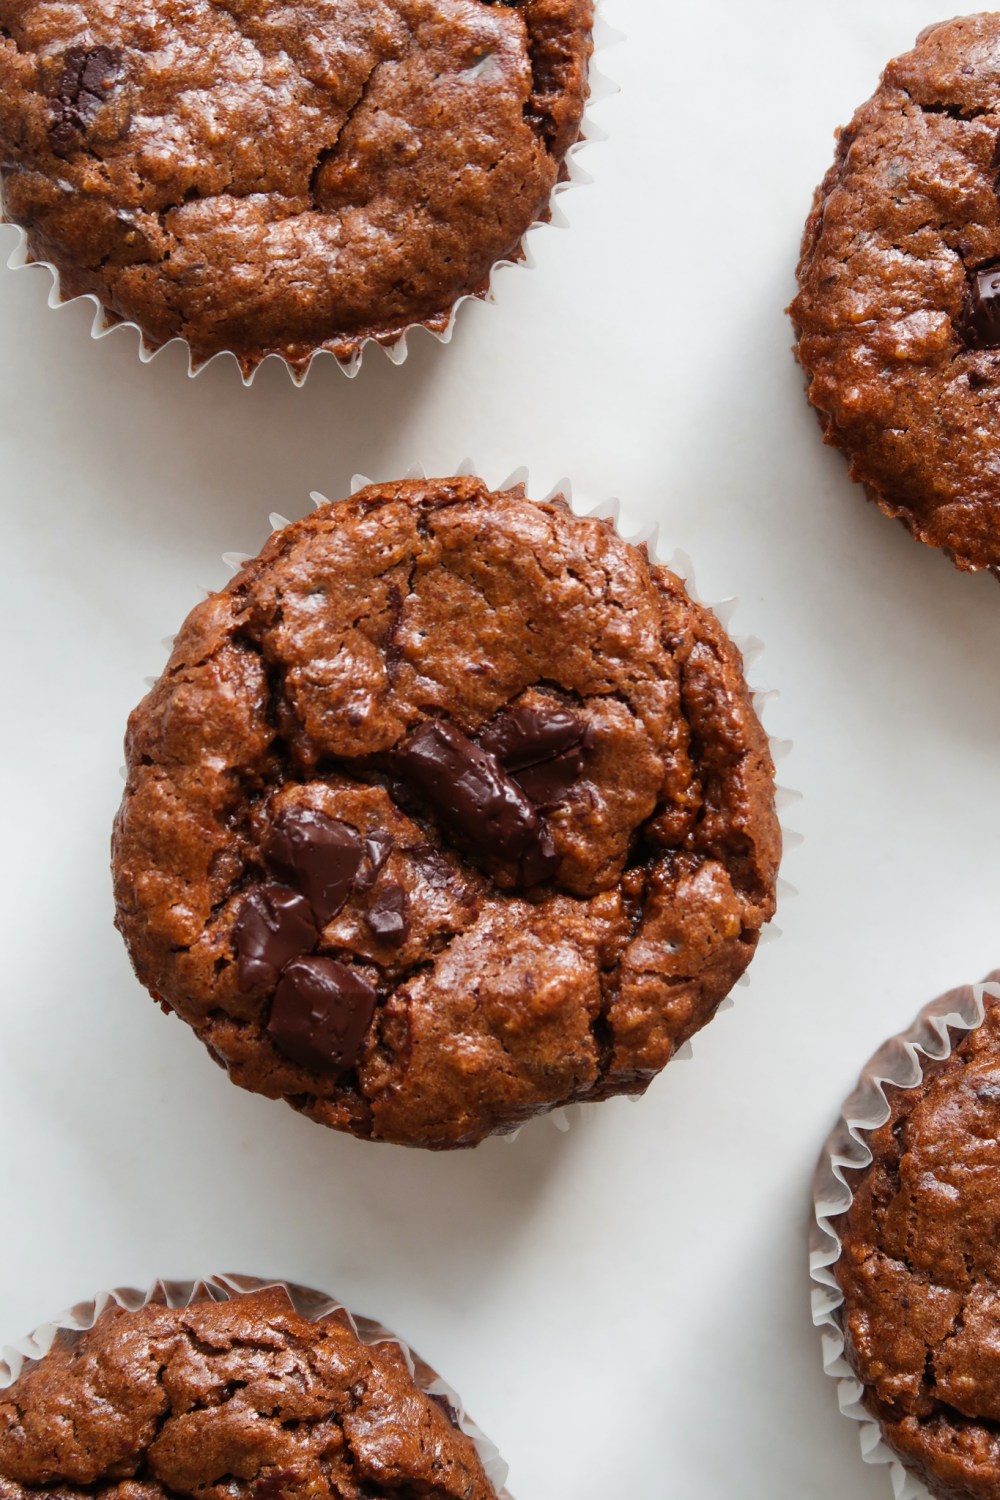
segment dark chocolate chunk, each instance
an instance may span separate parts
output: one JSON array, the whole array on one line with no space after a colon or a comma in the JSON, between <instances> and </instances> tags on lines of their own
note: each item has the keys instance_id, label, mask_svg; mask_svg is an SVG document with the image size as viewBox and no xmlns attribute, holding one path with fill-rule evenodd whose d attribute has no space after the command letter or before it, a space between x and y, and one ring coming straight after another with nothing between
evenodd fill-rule
<instances>
[{"instance_id":1,"label":"dark chocolate chunk","mask_svg":"<svg viewBox=\"0 0 1000 1500\"><path fill-rule=\"evenodd\" d=\"M421 878L434 889L446 889L454 883L455 873L451 866L441 853L429 844L421 844L414 847L409 851L413 867Z\"/></svg>"},{"instance_id":2,"label":"dark chocolate chunk","mask_svg":"<svg viewBox=\"0 0 1000 1500\"><path fill-rule=\"evenodd\" d=\"M253 1495L255 1500L281 1500L285 1496L292 1493L299 1477L297 1471L290 1469L280 1469L262 1478L258 1479L254 1486Z\"/></svg>"},{"instance_id":3,"label":"dark chocolate chunk","mask_svg":"<svg viewBox=\"0 0 1000 1500\"><path fill-rule=\"evenodd\" d=\"M579 779L584 767L585 757L583 746L576 746L551 759L512 773L514 778L539 810L551 809L562 803Z\"/></svg>"},{"instance_id":4,"label":"dark chocolate chunk","mask_svg":"<svg viewBox=\"0 0 1000 1500\"><path fill-rule=\"evenodd\" d=\"M457 1428L460 1426L460 1414L448 1397L441 1393L430 1391L429 1396L443 1411L452 1425Z\"/></svg>"},{"instance_id":5,"label":"dark chocolate chunk","mask_svg":"<svg viewBox=\"0 0 1000 1500\"><path fill-rule=\"evenodd\" d=\"M520 708L503 712L486 727L479 737L480 746L497 757L507 770L516 771L555 757L582 744L588 726L578 716L554 704L547 709Z\"/></svg>"},{"instance_id":6,"label":"dark chocolate chunk","mask_svg":"<svg viewBox=\"0 0 1000 1500\"><path fill-rule=\"evenodd\" d=\"M274 986L284 965L292 959L309 952L315 947L319 935L310 904L302 895L286 886L270 883L259 886L248 895L233 926L232 941L238 959L237 980L239 989L245 992Z\"/></svg>"},{"instance_id":7,"label":"dark chocolate chunk","mask_svg":"<svg viewBox=\"0 0 1000 1500\"><path fill-rule=\"evenodd\" d=\"M593 748L593 728L576 715L558 706L544 709L521 708L501 713L480 735L480 744L495 755L538 808L552 808L563 802L583 771L587 753Z\"/></svg>"},{"instance_id":8,"label":"dark chocolate chunk","mask_svg":"<svg viewBox=\"0 0 1000 1500\"><path fill-rule=\"evenodd\" d=\"M360 893L365 893L373 887L379 873L387 861L394 846L393 836L385 832L377 831L366 836L364 840L365 857L355 881L355 888Z\"/></svg>"},{"instance_id":9,"label":"dark chocolate chunk","mask_svg":"<svg viewBox=\"0 0 1000 1500\"><path fill-rule=\"evenodd\" d=\"M428 512L450 507L462 503L465 498L461 491L447 488L442 485L440 489L434 492L426 492L419 497L418 503L421 509ZM489 0L490 4L494 0Z\"/></svg>"},{"instance_id":10,"label":"dark chocolate chunk","mask_svg":"<svg viewBox=\"0 0 1000 1500\"><path fill-rule=\"evenodd\" d=\"M452 724L430 719L420 726L396 753L397 765L433 808L447 827L458 833L485 854L507 860L519 861L537 841L539 818L527 797L505 772L496 757L480 747Z\"/></svg>"},{"instance_id":11,"label":"dark chocolate chunk","mask_svg":"<svg viewBox=\"0 0 1000 1500\"><path fill-rule=\"evenodd\" d=\"M267 1031L277 1050L292 1061L317 1073L343 1072L355 1065L374 1015L377 993L365 979L336 960L319 956L297 958L285 967L276 991Z\"/></svg>"},{"instance_id":12,"label":"dark chocolate chunk","mask_svg":"<svg viewBox=\"0 0 1000 1500\"><path fill-rule=\"evenodd\" d=\"M374 936L381 942L394 947L401 946L405 941L409 931L407 892L398 882L386 882L375 896L366 914L367 924Z\"/></svg>"},{"instance_id":13,"label":"dark chocolate chunk","mask_svg":"<svg viewBox=\"0 0 1000 1500\"><path fill-rule=\"evenodd\" d=\"M970 349L983 350L1000 348L1000 264L971 272L969 291L960 331L966 344Z\"/></svg>"},{"instance_id":14,"label":"dark chocolate chunk","mask_svg":"<svg viewBox=\"0 0 1000 1500\"><path fill-rule=\"evenodd\" d=\"M90 50L80 47L69 48L64 56L60 84L52 105L53 118L49 133L54 150L65 153L73 149L107 100L109 90L121 66L122 52L117 48L101 46Z\"/></svg>"},{"instance_id":15,"label":"dark chocolate chunk","mask_svg":"<svg viewBox=\"0 0 1000 1500\"><path fill-rule=\"evenodd\" d=\"M293 806L283 811L275 821L264 844L264 856L287 879L293 882L308 897L320 926L324 926L342 909L349 896L361 863L363 850L361 836L352 826L307 807Z\"/></svg>"}]
</instances>

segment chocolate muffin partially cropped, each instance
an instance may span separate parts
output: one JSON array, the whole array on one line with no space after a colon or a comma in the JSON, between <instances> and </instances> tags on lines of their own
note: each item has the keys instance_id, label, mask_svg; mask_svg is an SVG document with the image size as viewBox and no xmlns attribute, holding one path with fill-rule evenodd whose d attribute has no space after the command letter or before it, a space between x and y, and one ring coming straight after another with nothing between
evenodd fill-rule
<instances>
[{"instance_id":1,"label":"chocolate muffin partially cropped","mask_svg":"<svg viewBox=\"0 0 1000 1500\"><path fill-rule=\"evenodd\" d=\"M486 292L491 269L500 259L519 258L522 235L534 221L548 217L550 195L579 132L587 88L594 0L296 0L277 8L261 0L221 4L211 0L83 0L71 7L54 0L0 0L0 170L4 216L26 230L30 257L56 266L63 298L94 293L113 321L137 323L148 349L183 338L196 366L222 350L235 354L246 376L270 353L302 373L320 348L350 361L368 337L391 344L412 323L444 331L457 299Z\"/></svg>"},{"instance_id":2,"label":"chocolate muffin partially cropped","mask_svg":"<svg viewBox=\"0 0 1000 1500\"><path fill-rule=\"evenodd\" d=\"M408 1495L427 1500L498 1500L473 1441L460 1427L446 1402L418 1386L399 1343L362 1341L342 1309L313 1320L297 1313L286 1290L277 1286L219 1302L208 1299L180 1308L154 1301L130 1311L112 1300L88 1331L62 1329L45 1357L27 1363L13 1384L0 1391L0 1498L27 1500L99 1494L121 1500L388 1500Z\"/></svg>"},{"instance_id":3,"label":"chocolate muffin partially cropped","mask_svg":"<svg viewBox=\"0 0 1000 1500\"><path fill-rule=\"evenodd\" d=\"M827 439L848 454L852 473L882 510L902 521L917 540L942 549L963 571L1000 568L1000 13L986 13L949 21L924 31L914 50L890 63L875 94L840 134L836 159L819 190L805 232L798 274L800 290L790 310L798 335L797 352Z\"/></svg>"},{"instance_id":4,"label":"chocolate muffin partially cropped","mask_svg":"<svg viewBox=\"0 0 1000 1500\"><path fill-rule=\"evenodd\" d=\"M277 533L224 591L199 605L184 624L163 677L129 720L126 787L112 846L118 921L141 981L191 1025L237 1084L288 1102L317 1121L364 1137L427 1147L465 1146L568 1102L643 1091L677 1048L707 1021L746 967L773 908L779 845L770 754L746 687L739 654L710 612L691 601L678 579L619 538L609 522L575 517L563 500L536 505L519 488L493 494L475 477L374 485Z\"/></svg>"},{"instance_id":5,"label":"chocolate muffin partially cropped","mask_svg":"<svg viewBox=\"0 0 1000 1500\"><path fill-rule=\"evenodd\" d=\"M836 1225L843 1250L833 1269L844 1296L841 1318L849 1359L864 1388L864 1402L894 1452L941 1500L1000 1500L1000 1003L986 996L984 1025L958 1038L944 1061L923 1061L923 1081L916 1088L888 1090L892 1110L885 1124L867 1138L873 1161L852 1183L853 1203Z\"/></svg>"}]
</instances>

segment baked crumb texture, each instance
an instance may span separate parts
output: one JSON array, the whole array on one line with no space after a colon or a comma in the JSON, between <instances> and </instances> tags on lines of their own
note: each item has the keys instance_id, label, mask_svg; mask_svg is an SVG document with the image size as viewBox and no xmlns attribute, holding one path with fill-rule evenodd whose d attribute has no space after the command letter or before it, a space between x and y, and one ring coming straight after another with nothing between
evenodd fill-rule
<instances>
[{"instance_id":1,"label":"baked crumb texture","mask_svg":"<svg viewBox=\"0 0 1000 1500\"><path fill-rule=\"evenodd\" d=\"M924 1080L916 1089L887 1089L891 1112L886 1124L867 1138L874 1159L852 1186L853 1204L836 1226L843 1248L834 1270L844 1296L841 1317L849 1359L864 1387L864 1401L894 1452L941 1500L999 1500L1000 1484L1000 1002L986 994L984 1025L960 1037L947 1060L923 1062Z\"/></svg>"},{"instance_id":2,"label":"baked crumb texture","mask_svg":"<svg viewBox=\"0 0 1000 1500\"><path fill-rule=\"evenodd\" d=\"M182 628L163 676L130 719L126 785L112 848L118 920L141 982L192 1026L234 1081L357 1136L431 1147L467 1146L561 1104L643 1091L680 1045L708 1021L746 967L773 908L780 839L769 750L745 684L740 656L711 613L690 600L678 578L620 539L609 522L575 517L563 500L534 504L520 488L493 494L475 477L376 485L278 532L224 591L196 607Z\"/></svg>"},{"instance_id":3,"label":"baked crumb texture","mask_svg":"<svg viewBox=\"0 0 1000 1500\"><path fill-rule=\"evenodd\" d=\"M911 52L889 63L877 92L840 134L836 159L818 192L805 232L798 272L800 291L790 310L798 335L797 353L828 440L848 454L852 475L887 514L902 520L917 540L942 548L963 571L1000 567L1000 14L972 15L929 28Z\"/></svg>"},{"instance_id":4,"label":"baked crumb texture","mask_svg":"<svg viewBox=\"0 0 1000 1500\"><path fill-rule=\"evenodd\" d=\"M182 1308L152 1304L130 1311L112 1302L86 1332L61 1330L45 1358L26 1365L13 1385L0 1391L0 1500L84 1500L178 1500L498 1500L472 1441L455 1423L447 1405L416 1385L401 1347L393 1342L363 1343L342 1311L313 1321L298 1315L284 1289L274 1287L223 1302L207 1300Z\"/></svg>"},{"instance_id":5,"label":"baked crumb texture","mask_svg":"<svg viewBox=\"0 0 1000 1500\"><path fill-rule=\"evenodd\" d=\"M55 265L64 298L94 293L112 321L134 321L151 350L178 336L188 342L194 366L228 349L248 376L267 354L278 354L299 374L321 348L349 362L368 337L391 344L412 323L443 331L460 296L485 293L494 263L520 256L520 240L531 223L548 217L549 198L581 126L591 48L592 0L308 0L278 7L265 0L93 0L70 6L51 0L0 0L0 164L4 217L26 229L30 258Z\"/></svg>"}]
</instances>

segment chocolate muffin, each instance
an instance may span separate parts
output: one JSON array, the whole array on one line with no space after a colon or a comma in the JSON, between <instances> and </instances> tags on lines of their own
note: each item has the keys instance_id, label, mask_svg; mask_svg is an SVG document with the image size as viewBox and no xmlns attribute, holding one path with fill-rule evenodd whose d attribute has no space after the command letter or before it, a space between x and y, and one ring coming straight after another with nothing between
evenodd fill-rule
<instances>
[{"instance_id":1,"label":"chocolate muffin","mask_svg":"<svg viewBox=\"0 0 1000 1500\"><path fill-rule=\"evenodd\" d=\"M577 518L562 500L536 505L520 487L499 494L471 477L374 485L279 532L222 592L196 607L180 631L164 676L130 717L126 786L112 845L118 922L141 982L193 1027L238 1085L285 1100L317 1121L362 1137L429 1147L467 1146L561 1104L642 1091L680 1045L707 1022L747 965L773 907L779 847L769 746L752 708L739 655L712 614L690 600L679 580L599 520Z\"/></svg>"},{"instance_id":2,"label":"chocolate muffin","mask_svg":"<svg viewBox=\"0 0 1000 1500\"><path fill-rule=\"evenodd\" d=\"M225 350L235 354L246 377L270 353L301 374L318 349L350 362L368 337L391 344L412 323L444 331L459 297L484 294L495 262L520 256L521 237L534 220L544 219L569 148L578 138L586 94L594 0L299 0L278 8L263 1L87 0L69 8L55 0L0 0L0 157L5 217L26 229L30 256L57 268L63 298L95 294L112 322L135 322L150 350L178 337L188 342L194 366Z\"/></svg>"},{"instance_id":3,"label":"chocolate muffin","mask_svg":"<svg viewBox=\"0 0 1000 1500\"><path fill-rule=\"evenodd\" d=\"M867 1138L874 1160L851 1183L854 1201L836 1225L842 1248L833 1270L845 1300L840 1314L849 1360L864 1388L864 1403L899 1459L943 1500L999 1500L1000 1482L1000 1002L986 994L984 1024L959 1037L949 1058L923 1062L923 1081L915 1088L886 1090L892 1108L887 1122Z\"/></svg>"},{"instance_id":4,"label":"chocolate muffin","mask_svg":"<svg viewBox=\"0 0 1000 1500\"><path fill-rule=\"evenodd\" d=\"M420 1388L397 1342L364 1343L342 1308L313 1320L297 1313L287 1291L277 1286L219 1302L207 1295L185 1307L169 1306L163 1298L131 1310L111 1300L87 1331L60 1329L49 1354L26 1364L11 1386L0 1390L0 1497L4 1500L100 1495L111 1500L163 1500L189 1496L205 1500L374 1500L412 1494L431 1500L498 1500L472 1439L462 1430L448 1402Z\"/></svg>"},{"instance_id":5,"label":"chocolate muffin","mask_svg":"<svg viewBox=\"0 0 1000 1500\"><path fill-rule=\"evenodd\" d=\"M840 134L836 159L819 190L806 227L798 273L800 291L790 310L798 336L797 355L809 378L809 398L820 417L828 441L847 452L853 476L888 515L901 519L916 539L944 550L961 570L1000 569L1000 13L987 13L949 21L923 32L914 50L890 63L876 92Z\"/></svg>"}]
</instances>

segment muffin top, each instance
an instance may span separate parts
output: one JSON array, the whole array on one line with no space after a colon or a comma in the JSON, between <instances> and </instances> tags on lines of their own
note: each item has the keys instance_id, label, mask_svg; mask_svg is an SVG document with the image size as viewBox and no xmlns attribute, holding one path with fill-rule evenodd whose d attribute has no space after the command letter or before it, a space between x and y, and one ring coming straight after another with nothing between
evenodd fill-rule
<instances>
[{"instance_id":1,"label":"muffin top","mask_svg":"<svg viewBox=\"0 0 1000 1500\"><path fill-rule=\"evenodd\" d=\"M960 1038L947 1060L924 1063L924 1081L914 1089L889 1089L891 1116L869 1139L874 1160L853 1185L853 1204L837 1225L843 1247L834 1271L845 1298L841 1314L849 1357L865 1389L865 1404L879 1422L890 1445L937 1495L964 1500L996 1500L1000 1495L1000 1003L987 997L984 1025Z\"/></svg>"},{"instance_id":2,"label":"muffin top","mask_svg":"<svg viewBox=\"0 0 1000 1500\"><path fill-rule=\"evenodd\" d=\"M618 537L609 522L575 517L563 501L535 505L520 488L493 494L474 477L375 485L276 534L224 591L196 607L181 630L163 677L129 720L126 787L112 849L119 924L142 982L195 1029L238 1084L287 1101L322 1122L367 1137L425 1146L464 1146L562 1103L642 1090L682 1042L707 1021L745 967L772 909L779 844L769 749L750 702L739 655L711 614L690 600L677 578Z\"/></svg>"},{"instance_id":3,"label":"muffin top","mask_svg":"<svg viewBox=\"0 0 1000 1500\"><path fill-rule=\"evenodd\" d=\"M398 1343L362 1343L342 1312L312 1322L296 1313L284 1289L271 1288L222 1302L205 1301L180 1310L152 1303L131 1312L112 1302L87 1332L61 1330L49 1354L26 1366L12 1386L0 1390L0 1496L3 1500L100 1495L103 1500L155 1500L190 1496L202 1500L384 1500L415 1494L430 1500L497 1500L472 1440L454 1424L446 1404L418 1388Z\"/></svg>"},{"instance_id":4,"label":"muffin top","mask_svg":"<svg viewBox=\"0 0 1000 1500\"><path fill-rule=\"evenodd\" d=\"M485 291L492 265L517 253L523 231L546 213L566 152L578 137L587 85L593 0L300 0L279 7L262 0L120 0L0 0L0 156L5 216L26 228L31 256L57 266L64 296L95 293L113 320L135 321L152 349L177 336L189 342L194 364L229 349L247 374L270 352L302 371L320 347L348 360L368 337L390 341L412 322L444 330L456 299Z\"/></svg>"},{"instance_id":5,"label":"muffin top","mask_svg":"<svg viewBox=\"0 0 1000 1500\"><path fill-rule=\"evenodd\" d=\"M1000 196L1000 14L990 13L953 20L925 31L914 50L889 64L876 93L840 134L836 161L824 181L807 225L799 269L800 292L790 310L798 332L797 354L809 377L809 393L831 441L848 452L853 476L887 513L902 520L917 539L944 549L961 569L1000 568Z\"/></svg>"}]
</instances>

